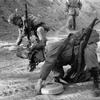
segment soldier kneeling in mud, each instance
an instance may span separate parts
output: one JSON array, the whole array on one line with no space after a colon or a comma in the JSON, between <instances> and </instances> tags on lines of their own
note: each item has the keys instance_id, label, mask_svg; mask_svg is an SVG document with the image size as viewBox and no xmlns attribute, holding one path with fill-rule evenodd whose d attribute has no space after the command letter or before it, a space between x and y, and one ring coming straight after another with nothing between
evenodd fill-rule
<instances>
[{"instance_id":1,"label":"soldier kneeling in mud","mask_svg":"<svg viewBox=\"0 0 100 100\"><path fill-rule=\"evenodd\" d=\"M93 28L97 19L95 19L89 27L75 33L74 34L72 33L65 39L62 40L54 44L51 49L47 52L45 59L45 63L43 65L41 69L40 75L40 79L38 79L38 81L35 88L36 88L37 93L40 93L41 91L41 89L44 84L43 84L51 71L53 71L55 73L54 78L55 82L60 82L60 79L62 79L67 82L69 82L67 78L71 79L68 75L64 76L66 72L64 74L63 66L66 65L72 65L73 63L73 57L76 57L80 49L78 49L80 42L81 39L84 35L82 34L85 34L86 38L81 41L83 41L87 40L88 39L88 44L85 42L83 42L83 47L84 45L86 46L81 54L83 55L82 57L82 61L84 62L81 62L84 66L86 65L88 70L90 74L90 78L92 75L93 79L94 87L94 92L97 96L99 90L99 94L100 93L99 86L99 72L98 72L100 68L99 67L96 51L97 45L98 40L99 42L99 36L95 29L94 31ZM79 76L73 79L75 80L71 82L74 82L72 83L81 82L84 78L82 80L78 80ZM90 35L91 32L91 36L88 36L88 38L87 37L88 33ZM80 70L75 72L77 73L77 75ZM79 54L77 59L81 56ZM72 70L74 66L71 66L71 68ZM76 69L78 69L77 66L76 64ZM73 53L73 49L74 51L74 56ZM89 79L84 80L85 81ZM80 64L80 62L78 63ZM84 72L84 69L83 70Z\"/></svg>"}]
</instances>

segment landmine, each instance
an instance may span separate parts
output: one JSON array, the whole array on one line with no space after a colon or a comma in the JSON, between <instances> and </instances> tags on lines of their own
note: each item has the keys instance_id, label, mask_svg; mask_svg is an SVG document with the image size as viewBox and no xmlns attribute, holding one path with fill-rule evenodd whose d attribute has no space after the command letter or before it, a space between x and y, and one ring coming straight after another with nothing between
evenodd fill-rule
<instances>
[{"instance_id":1,"label":"landmine","mask_svg":"<svg viewBox=\"0 0 100 100\"><path fill-rule=\"evenodd\" d=\"M62 84L54 82L55 83L49 83L41 89L41 93L44 94L59 94L64 92L64 88Z\"/></svg>"}]
</instances>

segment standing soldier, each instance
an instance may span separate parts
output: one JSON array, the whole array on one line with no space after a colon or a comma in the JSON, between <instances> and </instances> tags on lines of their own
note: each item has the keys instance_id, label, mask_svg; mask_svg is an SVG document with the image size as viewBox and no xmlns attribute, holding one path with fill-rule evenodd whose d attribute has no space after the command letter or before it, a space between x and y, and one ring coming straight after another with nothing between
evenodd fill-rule
<instances>
[{"instance_id":1,"label":"standing soldier","mask_svg":"<svg viewBox=\"0 0 100 100\"><path fill-rule=\"evenodd\" d=\"M67 11L69 16L68 19L67 24L69 29L71 29L75 30L76 28L76 17L79 16L79 10L80 10L82 6L82 2L81 4L80 0L67 0L66 3L66 13Z\"/></svg>"}]
</instances>

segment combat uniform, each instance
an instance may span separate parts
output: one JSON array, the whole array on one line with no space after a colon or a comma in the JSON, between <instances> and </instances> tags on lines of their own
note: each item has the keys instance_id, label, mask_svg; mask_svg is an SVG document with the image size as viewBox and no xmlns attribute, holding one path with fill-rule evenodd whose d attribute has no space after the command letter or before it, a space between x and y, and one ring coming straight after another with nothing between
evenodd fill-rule
<instances>
[{"instance_id":1,"label":"combat uniform","mask_svg":"<svg viewBox=\"0 0 100 100\"><path fill-rule=\"evenodd\" d=\"M37 33L37 29L41 26L42 26L46 23L40 21L40 19L35 16L34 16L31 14L28 15L27 23L28 21L27 25L28 23L28 27L25 27L26 23L26 21L25 16L21 16L17 14L16 15L16 11L15 13L11 14L8 19L8 22L14 25L18 26L18 30L19 34L17 40L16 41L16 45L20 45L22 41L22 39L26 36L27 36L29 44L31 44L31 40L30 37L31 35L35 35L36 39L38 39Z\"/></svg>"},{"instance_id":2,"label":"combat uniform","mask_svg":"<svg viewBox=\"0 0 100 100\"><path fill-rule=\"evenodd\" d=\"M99 40L99 35L93 28L95 25L98 18L95 18L91 24L85 29L81 29L83 30L76 32L74 35L73 33L68 35L68 37L63 41L65 42L60 42L54 45L55 46L51 48L50 51L49 50L45 59L45 63L43 65L41 70L40 79L39 79L37 84L36 87L37 92L39 93L42 87L43 83L43 80L44 82L51 71L56 71L58 73L55 78L58 80L59 79L63 77L65 78L63 79L68 78L64 76L64 71L62 66L67 64L71 65L71 69L76 68L77 70L74 76L76 76L75 80L75 82L77 82L76 80L79 79L79 78L82 73L79 72L84 72L84 70L85 64L89 70L90 68L90 73L93 78L94 87L95 87L96 95L97 95L99 91L100 94L99 85L99 75L98 70L99 72L99 66L96 51L96 44ZM72 72L72 76L71 79L73 77L73 73ZM72 59L74 56L75 60ZM74 64L75 66L75 67L73 66ZM74 51L75 53L72 52ZM79 80L78 82L80 82ZM91 58L92 57L94 58ZM93 61L94 60L96 61ZM84 64L84 67L83 66Z\"/></svg>"},{"instance_id":3,"label":"combat uniform","mask_svg":"<svg viewBox=\"0 0 100 100\"><path fill-rule=\"evenodd\" d=\"M30 37L32 34L33 31L35 33L33 33L38 39L36 31L37 29L36 25L35 28L34 25L34 21L35 23L36 17L35 16L29 15L28 18L28 22L27 20L28 24L28 27L25 27L26 21L25 16L22 17L23 25L22 27L18 29L19 33L16 43L18 45L20 45L22 41L22 39L26 36L27 36L29 44L30 45L31 45L31 41ZM34 28L33 30L33 26Z\"/></svg>"},{"instance_id":4,"label":"combat uniform","mask_svg":"<svg viewBox=\"0 0 100 100\"><path fill-rule=\"evenodd\" d=\"M61 41L56 43L56 44L52 46L50 50L48 51L45 61L44 65L42 67L40 78L43 80L45 80L50 72L52 70L58 73L56 76L57 77L62 78L64 75L63 65L71 64L72 56L73 44L69 42L71 42L70 40L67 45L64 49L60 55L59 59L58 57L58 53L59 49L63 43L64 41L65 40L61 40ZM89 40L88 45L85 50L85 55L84 53L85 59L85 63L86 61L87 68L91 69L94 68L98 68L99 66L97 58L97 55L95 49L96 51L96 42L100 41L99 40L99 36L98 33L94 30L93 29L92 34ZM81 35L82 35L82 31L77 32L74 36L76 38L75 40L77 39L75 48L77 49L74 51L76 55L78 52L77 46L78 42L77 42Z\"/></svg>"}]
</instances>

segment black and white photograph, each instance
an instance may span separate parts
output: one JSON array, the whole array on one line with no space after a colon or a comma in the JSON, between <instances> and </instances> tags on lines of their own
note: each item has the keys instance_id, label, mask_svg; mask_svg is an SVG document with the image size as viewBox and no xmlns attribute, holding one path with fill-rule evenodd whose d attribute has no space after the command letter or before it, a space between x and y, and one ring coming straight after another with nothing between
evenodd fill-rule
<instances>
[{"instance_id":1,"label":"black and white photograph","mask_svg":"<svg viewBox=\"0 0 100 100\"><path fill-rule=\"evenodd\" d=\"M100 41L100 0L0 0L0 100L100 100Z\"/></svg>"}]
</instances>

